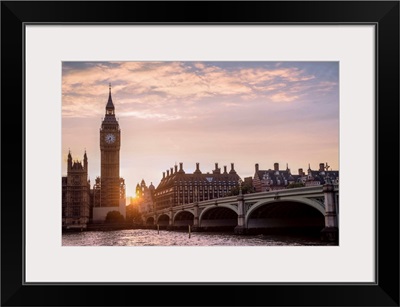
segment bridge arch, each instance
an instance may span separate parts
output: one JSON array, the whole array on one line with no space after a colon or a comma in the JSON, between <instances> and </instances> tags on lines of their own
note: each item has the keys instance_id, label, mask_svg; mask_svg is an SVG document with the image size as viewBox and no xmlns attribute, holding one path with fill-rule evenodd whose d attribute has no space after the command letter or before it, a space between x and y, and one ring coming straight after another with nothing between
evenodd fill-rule
<instances>
[{"instance_id":1,"label":"bridge arch","mask_svg":"<svg viewBox=\"0 0 400 307\"><path fill-rule=\"evenodd\" d=\"M206 212L213 209L218 208L227 208L232 210L237 214L238 214L238 210L236 205L228 204L223 204L219 205L211 205L204 208L199 215L199 221L200 221Z\"/></svg>"},{"instance_id":2,"label":"bridge arch","mask_svg":"<svg viewBox=\"0 0 400 307\"><path fill-rule=\"evenodd\" d=\"M203 228L216 228L235 227L237 224L237 219L238 213L237 206L229 204L223 204L219 205L214 205L204 208L201 212L199 216L199 226Z\"/></svg>"},{"instance_id":3,"label":"bridge arch","mask_svg":"<svg viewBox=\"0 0 400 307\"><path fill-rule=\"evenodd\" d=\"M280 201L295 202L303 203L304 204L312 207L316 209L321 212L321 214L325 215L325 209L323 205L323 204L311 199L299 197L282 197L281 199L277 200L275 199L261 200L252 205L250 209L246 212L246 221L247 223L247 219L251 214L252 212L261 206L265 205L269 203L275 203Z\"/></svg>"},{"instance_id":4,"label":"bridge arch","mask_svg":"<svg viewBox=\"0 0 400 307\"><path fill-rule=\"evenodd\" d=\"M192 211L194 210L179 210L181 211L177 211L173 216L173 225L176 226L185 226L190 225L192 226L194 222L194 214Z\"/></svg>"},{"instance_id":5,"label":"bridge arch","mask_svg":"<svg viewBox=\"0 0 400 307\"><path fill-rule=\"evenodd\" d=\"M250 207L247 211L245 217L245 222L246 228L273 228L308 227L319 227L324 225L325 208L320 202L310 199L299 197L283 197L280 199L275 199L261 200ZM254 217L257 213L258 217Z\"/></svg>"},{"instance_id":6,"label":"bridge arch","mask_svg":"<svg viewBox=\"0 0 400 307\"><path fill-rule=\"evenodd\" d=\"M155 222L154 217L148 217L145 222L146 225L154 225L154 220Z\"/></svg>"},{"instance_id":7,"label":"bridge arch","mask_svg":"<svg viewBox=\"0 0 400 307\"><path fill-rule=\"evenodd\" d=\"M157 224L161 226L168 226L169 224L170 218L169 214L165 213L162 214L157 217Z\"/></svg>"}]
</instances>

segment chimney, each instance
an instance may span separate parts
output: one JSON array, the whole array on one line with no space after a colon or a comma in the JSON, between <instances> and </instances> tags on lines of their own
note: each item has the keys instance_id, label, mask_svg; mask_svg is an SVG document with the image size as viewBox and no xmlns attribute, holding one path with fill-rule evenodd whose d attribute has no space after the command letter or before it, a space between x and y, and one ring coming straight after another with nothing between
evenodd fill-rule
<instances>
[{"instance_id":1,"label":"chimney","mask_svg":"<svg viewBox=\"0 0 400 307\"><path fill-rule=\"evenodd\" d=\"M218 167L218 163L215 163L215 171L214 169L213 174L220 174L220 169Z\"/></svg>"},{"instance_id":2,"label":"chimney","mask_svg":"<svg viewBox=\"0 0 400 307\"><path fill-rule=\"evenodd\" d=\"M177 173L178 169L178 166L176 165L174 166L175 168L174 172Z\"/></svg>"},{"instance_id":3,"label":"chimney","mask_svg":"<svg viewBox=\"0 0 400 307\"><path fill-rule=\"evenodd\" d=\"M274 169L275 171L279 171L279 163L274 163Z\"/></svg>"},{"instance_id":4,"label":"chimney","mask_svg":"<svg viewBox=\"0 0 400 307\"><path fill-rule=\"evenodd\" d=\"M179 171L183 171L183 164L181 161L179 164L180 167Z\"/></svg>"},{"instance_id":5,"label":"chimney","mask_svg":"<svg viewBox=\"0 0 400 307\"><path fill-rule=\"evenodd\" d=\"M298 169L298 174L301 176L303 176L303 169L301 168Z\"/></svg>"},{"instance_id":6,"label":"chimney","mask_svg":"<svg viewBox=\"0 0 400 307\"><path fill-rule=\"evenodd\" d=\"M163 172L163 179L165 179L165 172Z\"/></svg>"},{"instance_id":7,"label":"chimney","mask_svg":"<svg viewBox=\"0 0 400 307\"><path fill-rule=\"evenodd\" d=\"M201 174L201 172L199 168L199 163L196 163L196 169L194 173L197 174Z\"/></svg>"},{"instance_id":8,"label":"chimney","mask_svg":"<svg viewBox=\"0 0 400 307\"><path fill-rule=\"evenodd\" d=\"M231 169L229 173L232 174L236 174L235 170L234 169L234 163L231 163Z\"/></svg>"},{"instance_id":9,"label":"chimney","mask_svg":"<svg viewBox=\"0 0 400 307\"><path fill-rule=\"evenodd\" d=\"M171 166L170 170L171 176L173 173L173 168Z\"/></svg>"},{"instance_id":10,"label":"chimney","mask_svg":"<svg viewBox=\"0 0 400 307\"><path fill-rule=\"evenodd\" d=\"M169 170L167 170L167 177L169 177Z\"/></svg>"},{"instance_id":11,"label":"chimney","mask_svg":"<svg viewBox=\"0 0 400 307\"><path fill-rule=\"evenodd\" d=\"M259 164L257 164L259 163L255 164L255 172L258 172L259 170Z\"/></svg>"},{"instance_id":12,"label":"chimney","mask_svg":"<svg viewBox=\"0 0 400 307\"><path fill-rule=\"evenodd\" d=\"M224 166L224 173L227 173L227 166Z\"/></svg>"},{"instance_id":13,"label":"chimney","mask_svg":"<svg viewBox=\"0 0 400 307\"><path fill-rule=\"evenodd\" d=\"M324 163L320 163L319 166L319 171L322 172L325 170Z\"/></svg>"}]
</instances>

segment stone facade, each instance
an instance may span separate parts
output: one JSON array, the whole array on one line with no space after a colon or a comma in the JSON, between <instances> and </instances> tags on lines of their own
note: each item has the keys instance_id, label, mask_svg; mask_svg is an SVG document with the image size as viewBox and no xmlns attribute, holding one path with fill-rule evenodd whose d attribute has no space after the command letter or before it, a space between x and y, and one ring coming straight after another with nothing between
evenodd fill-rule
<instances>
[{"instance_id":1,"label":"stone facade","mask_svg":"<svg viewBox=\"0 0 400 307\"><path fill-rule=\"evenodd\" d=\"M63 229L79 228L82 229L86 227L90 219L90 181L88 181L88 159L85 151L83 162L79 161L73 161L72 159L71 152L69 151L67 165L67 176L62 177L62 225Z\"/></svg>"},{"instance_id":2,"label":"stone facade","mask_svg":"<svg viewBox=\"0 0 400 307\"><path fill-rule=\"evenodd\" d=\"M120 167L121 130L115 115L115 109L111 94L111 86L110 84L108 101L105 110L105 116L102 122L100 134L101 168L101 176L96 178L96 181L92 191L93 199L93 223L104 222L107 213L111 211L118 211L126 218L126 206L125 183L124 179L119 176Z\"/></svg>"},{"instance_id":3,"label":"stone facade","mask_svg":"<svg viewBox=\"0 0 400 307\"><path fill-rule=\"evenodd\" d=\"M192 203L197 201L201 201L228 196L229 195L233 187L237 187L240 178L234 169L234 165L232 162L230 171L228 172L225 165L223 173L216 162L215 169L210 173L201 173L199 163L196 163L196 170L192 173L186 173L183 169L183 163L180 163L179 170L177 165L163 173L161 181L155 190L154 196L155 204L155 208L158 210L164 208Z\"/></svg>"},{"instance_id":4,"label":"stone facade","mask_svg":"<svg viewBox=\"0 0 400 307\"><path fill-rule=\"evenodd\" d=\"M120 199L120 178L119 174L120 162L119 158L120 154L121 138L121 132L118 121L115 116L115 109L111 95L111 86L110 88L108 101L106 107L106 112L101 126L100 133L101 168L101 193L100 191L101 199L101 207L119 207Z\"/></svg>"}]
</instances>

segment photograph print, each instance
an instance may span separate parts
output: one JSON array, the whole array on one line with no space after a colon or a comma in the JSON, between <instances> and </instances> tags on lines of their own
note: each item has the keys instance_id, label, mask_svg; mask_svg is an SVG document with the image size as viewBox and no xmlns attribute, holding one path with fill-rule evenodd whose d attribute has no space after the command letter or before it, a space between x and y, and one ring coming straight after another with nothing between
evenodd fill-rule
<instances>
[{"instance_id":1,"label":"photograph print","mask_svg":"<svg viewBox=\"0 0 400 307\"><path fill-rule=\"evenodd\" d=\"M339 246L339 62L315 62L197 61L156 61L90 62L62 62L62 246L335 246Z\"/></svg>"}]
</instances>

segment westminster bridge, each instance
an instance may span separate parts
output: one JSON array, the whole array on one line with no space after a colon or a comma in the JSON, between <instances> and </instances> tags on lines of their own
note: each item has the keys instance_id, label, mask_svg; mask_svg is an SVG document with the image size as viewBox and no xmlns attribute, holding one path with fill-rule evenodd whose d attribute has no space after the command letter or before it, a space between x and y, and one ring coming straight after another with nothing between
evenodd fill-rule
<instances>
[{"instance_id":1,"label":"westminster bridge","mask_svg":"<svg viewBox=\"0 0 400 307\"><path fill-rule=\"evenodd\" d=\"M233 229L235 234L244 234L289 229L321 229L321 238L330 241L336 241L338 236L339 189L337 185L327 184L325 185L288 189L238 195L181 205L177 205L147 213L142 216L146 225L166 229L177 229L188 228L192 231L203 231L217 229Z\"/></svg>"}]
</instances>

